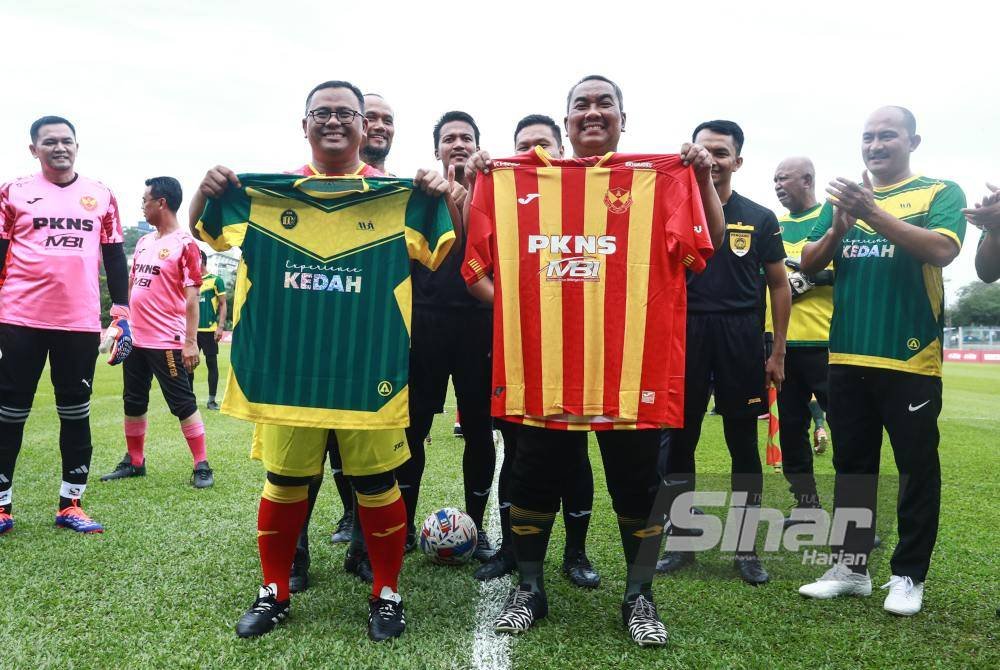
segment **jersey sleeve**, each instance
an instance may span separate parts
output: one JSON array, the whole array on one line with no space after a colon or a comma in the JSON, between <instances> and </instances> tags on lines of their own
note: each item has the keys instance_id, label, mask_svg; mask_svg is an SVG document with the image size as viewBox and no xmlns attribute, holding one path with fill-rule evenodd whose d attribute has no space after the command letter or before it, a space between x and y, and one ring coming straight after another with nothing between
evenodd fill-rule
<instances>
[{"instance_id":1,"label":"jersey sleeve","mask_svg":"<svg viewBox=\"0 0 1000 670\"><path fill-rule=\"evenodd\" d=\"M221 197L208 200L196 227L202 239L217 251L225 251L233 247L241 246L244 240L249 221L250 199L244 189L230 187Z\"/></svg>"},{"instance_id":2,"label":"jersey sleeve","mask_svg":"<svg viewBox=\"0 0 1000 670\"><path fill-rule=\"evenodd\" d=\"M776 262L784 260L787 256L782 239L780 226L773 212L767 211L762 222L761 229L761 246L760 257L762 262L767 263Z\"/></svg>"},{"instance_id":3,"label":"jersey sleeve","mask_svg":"<svg viewBox=\"0 0 1000 670\"><path fill-rule=\"evenodd\" d=\"M432 270L436 270L450 251L455 239L454 228L445 198L428 195L415 188L408 199L405 220L405 236L409 257Z\"/></svg>"},{"instance_id":4,"label":"jersey sleeve","mask_svg":"<svg viewBox=\"0 0 1000 670\"><path fill-rule=\"evenodd\" d=\"M469 286L493 274L493 219L489 212L493 211L492 202L492 177L481 173L477 177L473 199L469 209L469 218L466 228L467 237L465 255L461 268L462 277Z\"/></svg>"},{"instance_id":5,"label":"jersey sleeve","mask_svg":"<svg viewBox=\"0 0 1000 670\"><path fill-rule=\"evenodd\" d=\"M108 207L101 219L101 244L115 244L122 243L124 239L118 204L114 194L109 192L109 202Z\"/></svg>"},{"instance_id":6,"label":"jersey sleeve","mask_svg":"<svg viewBox=\"0 0 1000 670\"><path fill-rule=\"evenodd\" d=\"M714 250L700 193L693 168L683 168L687 174L687 195L681 205L666 203L661 203L674 208L666 222L666 233L678 243L677 248L680 262L688 269L700 273L705 269L707 261L713 254ZM672 189L666 189L662 197L669 199L677 196L671 194Z\"/></svg>"},{"instance_id":7,"label":"jersey sleeve","mask_svg":"<svg viewBox=\"0 0 1000 670\"><path fill-rule=\"evenodd\" d=\"M214 284L215 290L216 295L221 295L226 293L226 289L224 281L221 276L216 276Z\"/></svg>"},{"instance_id":8,"label":"jersey sleeve","mask_svg":"<svg viewBox=\"0 0 1000 670\"><path fill-rule=\"evenodd\" d=\"M815 242L821 239L832 226L833 220L833 207L831 203L825 202L820 211L817 221L812 230L806 238L808 242Z\"/></svg>"},{"instance_id":9,"label":"jersey sleeve","mask_svg":"<svg viewBox=\"0 0 1000 670\"><path fill-rule=\"evenodd\" d=\"M10 203L9 198L10 183L6 183L0 186L0 240L11 240L17 216L14 206Z\"/></svg>"},{"instance_id":10,"label":"jersey sleeve","mask_svg":"<svg viewBox=\"0 0 1000 670\"><path fill-rule=\"evenodd\" d=\"M179 261L181 285L185 287L200 287L202 283L202 273L200 252L195 241L191 240L184 245Z\"/></svg>"},{"instance_id":11,"label":"jersey sleeve","mask_svg":"<svg viewBox=\"0 0 1000 670\"><path fill-rule=\"evenodd\" d=\"M966 230L966 220L961 211L967 204L966 198L960 187L952 182L944 182L944 188L935 195L930 206L927 219L927 229L941 234L955 241L960 250L963 243Z\"/></svg>"}]
</instances>

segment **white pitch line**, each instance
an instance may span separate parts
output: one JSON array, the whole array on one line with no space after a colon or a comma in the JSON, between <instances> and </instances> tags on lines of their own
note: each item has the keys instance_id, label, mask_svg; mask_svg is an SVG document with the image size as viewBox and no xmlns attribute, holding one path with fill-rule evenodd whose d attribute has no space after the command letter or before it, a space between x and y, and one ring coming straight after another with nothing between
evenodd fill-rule
<instances>
[{"instance_id":1,"label":"white pitch line","mask_svg":"<svg viewBox=\"0 0 1000 670\"><path fill-rule=\"evenodd\" d=\"M511 636L497 636L493 629L494 620L511 587L509 577L480 582L480 597L476 612L476 624L472 649L471 667L477 670L509 670L511 666ZM488 534L493 538L499 537L501 532L497 504L488 505L485 523ZM497 453L496 466L492 489L493 500L498 498L498 480L504 452L502 438L498 430L495 434L495 446Z\"/></svg>"}]
</instances>

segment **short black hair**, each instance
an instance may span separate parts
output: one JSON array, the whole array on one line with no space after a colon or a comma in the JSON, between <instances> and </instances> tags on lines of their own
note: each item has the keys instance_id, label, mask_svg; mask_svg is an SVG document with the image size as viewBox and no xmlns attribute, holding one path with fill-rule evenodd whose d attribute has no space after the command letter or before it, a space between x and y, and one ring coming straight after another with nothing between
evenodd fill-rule
<instances>
[{"instance_id":1,"label":"short black hair","mask_svg":"<svg viewBox=\"0 0 1000 670\"><path fill-rule=\"evenodd\" d=\"M155 198L164 198L171 212L176 213L180 206L183 199L181 186L179 181L173 177L163 176L147 179L144 184L149 187L151 195Z\"/></svg>"},{"instance_id":2,"label":"short black hair","mask_svg":"<svg viewBox=\"0 0 1000 670\"><path fill-rule=\"evenodd\" d=\"M207 260L208 260L206 252L204 250L200 250L201 259L202 265L202 270L204 271L207 265Z\"/></svg>"},{"instance_id":3,"label":"short black hair","mask_svg":"<svg viewBox=\"0 0 1000 670\"><path fill-rule=\"evenodd\" d=\"M573 93L578 86L588 81L602 81L611 85L618 101L620 111L624 111L623 100L623 95L619 86L613 81L603 75L592 74L584 77L574 84L567 95L567 112L571 104Z\"/></svg>"},{"instance_id":4,"label":"short black hair","mask_svg":"<svg viewBox=\"0 0 1000 670\"><path fill-rule=\"evenodd\" d=\"M434 148L437 150L440 139L441 130L444 125L450 122L459 121L469 124L473 129L476 146L478 147L480 142L480 131L472 116L464 111L453 110L449 111L442 115L435 125L433 129Z\"/></svg>"},{"instance_id":5,"label":"short black hair","mask_svg":"<svg viewBox=\"0 0 1000 670\"><path fill-rule=\"evenodd\" d=\"M916 120L914 114L908 109L904 107L896 105L890 105L889 107L900 112L903 117L904 124L910 137L916 136Z\"/></svg>"},{"instance_id":6,"label":"short black hair","mask_svg":"<svg viewBox=\"0 0 1000 670\"><path fill-rule=\"evenodd\" d=\"M736 155L740 156L744 142L744 135L743 131L739 125L733 121L717 119L700 123L695 129L692 134L692 141L694 141L699 132L706 129L712 132L732 137L736 148Z\"/></svg>"},{"instance_id":7,"label":"short black hair","mask_svg":"<svg viewBox=\"0 0 1000 670\"><path fill-rule=\"evenodd\" d=\"M342 88L350 90L356 97L360 107L358 111L364 112L364 104L363 95L360 89L354 85L346 81L338 80L329 80L316 85L308 94L306 100L306 111L308 114L311 99L316 92L325 89Z\"/></svg>"},{"instance_id":8,"label":"short black hair","mask_svg":"<svg viewBox=\"0 0 1000 670\"><path fill-rule=\"evenodd\" d=\"M40 128L44 126L64 124L69 127L75 139L76 135L75 126L68 120L63 117L51 115L47 115L41 117L33 122L30 127L30 135L33 145L37 140Z\"/></svg>"},{"instance_id":9,"label":"short black hair","mask_svg":"<svg viewBox=\"0 0 1000 670\"><path fill-rule=\"evenodd\" d=\"M544 125L549 127L552 131L558 145L562 147L562 138L560 129L557 123L549 116L540 114L530 114L521 119L516 126L514 136L515 144L517 139L517 135L526 127L534 125Z\"/></svg>"}]
</instances>

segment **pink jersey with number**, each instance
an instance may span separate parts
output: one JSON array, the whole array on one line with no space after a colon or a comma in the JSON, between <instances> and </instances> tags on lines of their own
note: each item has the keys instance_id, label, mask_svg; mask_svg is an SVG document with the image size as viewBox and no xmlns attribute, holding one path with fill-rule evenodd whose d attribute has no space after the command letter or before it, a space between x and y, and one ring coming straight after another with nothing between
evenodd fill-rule
<instances>
[{"instance_id":1,"label":"pink jersey with number","mask_svg":"<svg viewBox=\"0 0 1000 670\"><path fill-rule=\"evenodd\" d=\"M78 175L70 185L58 186L39 174L10 181L0 188L0 238L10 242L0 286L0 322L36 328L88 332L100 332L100 297L98 276L102 244L122 243L123 237L117 202L111 191L101 183Z\"/></svg>"},{"instance_id":2,"label":"pink jersey with number","mask_svg":"<svg viewBox=\"0 0 1000 670\"><path fill-rule=\"evenodd\" d=\"M137 243L131 268L130 321L134 346L155 349L181 349L184 343L186 330L186 287L200 287L202 280L200 251L193 237L187 231L179 229L162 237L156 232L145 235Z\"/></svg>"}]
</instances>

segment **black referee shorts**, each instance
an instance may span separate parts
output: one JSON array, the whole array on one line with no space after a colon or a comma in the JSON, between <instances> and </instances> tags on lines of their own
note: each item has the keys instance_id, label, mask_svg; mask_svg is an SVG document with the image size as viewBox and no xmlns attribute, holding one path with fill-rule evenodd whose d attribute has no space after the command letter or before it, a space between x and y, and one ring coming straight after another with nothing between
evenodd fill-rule
<instances>
[{"instance_id":1,"label":"black referee shorts","mask_svg":"<svg viewBox=\"0 0 1000 670\"><path fill-rule=\"evenodd\" d=\"M196 397L190 387L189 376L183 365L181 350L175 349L155 349L135 347L123 363L124 390L123 388L124 412L127 416L142 416L147 412L152 378L156 377L164 397L172 414L182 420L188 418L197 411Z\"/></svg>"},{"instance_id":2,"label":"black referee shorts","mask_svg":"<svg viewBox=\"0 0 1000 670\"><path fill-rule=\"evenodd\" d=\"M734 418L756 417L764 413L766 396L765 387L765 356L763 334L758 313L752 311L725 313L687 313L685 388L685 417L699 417L706 412L710 391L714 388L716 410L723 416Z\"/></svg>"},{"instance_id":3,"label":"black referee shorts","mask_svg":"<svg viewBox=\"0 0 1000 670\"><path fill-rule=\"evenodd\" d=\"M197 331L197 344L199 349L207 356L214 356L218 355L219 348L218 343L215 338L215 331Z\"/></svg>"},{"instance_id":4,"label":"black referee shorts","mask_svg":"<svg viewBox=\"0 0 1000 670\"><path fill-rule=\"evenodd\" d=\"M0 324L0 404L21 408L30 408L47 359L50 363L50 374L57 400L61 398L90 398L100 337L100 333L41 329L9 324Z\"/></svg>"},{"instance_id":5,"label":"black referee shorts","mask_svg":"<svg viewBox=\"0 0 1000 670\"><path fill-rule=\"evenodd\" d=\"M453 379L460 412L470 418L490 415L492 327L492 311L478 309L430 309L415 307L412 313L409 382L410 416L443 413L449 376Z\"/></svg>"}]
</instances>

